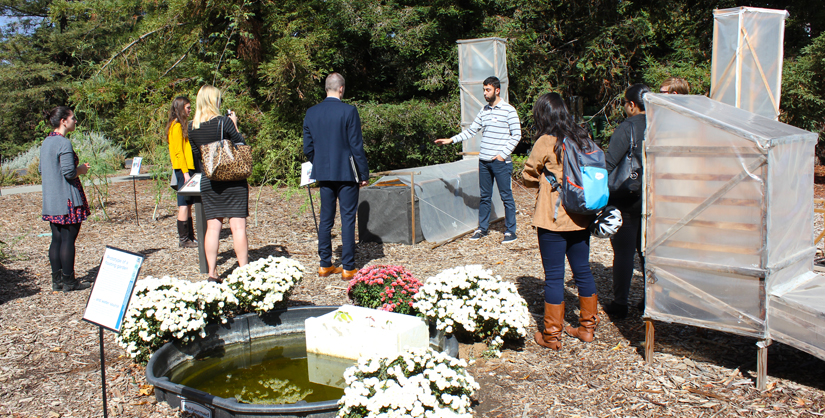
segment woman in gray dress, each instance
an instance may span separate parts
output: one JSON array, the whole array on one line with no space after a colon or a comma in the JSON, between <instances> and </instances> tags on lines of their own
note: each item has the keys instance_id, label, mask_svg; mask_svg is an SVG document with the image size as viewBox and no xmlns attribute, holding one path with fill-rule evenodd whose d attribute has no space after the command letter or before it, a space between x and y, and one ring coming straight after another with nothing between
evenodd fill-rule
<instances>
[{"instance_id":1,"label":"woman in gray dress","mask_svg":"<svg viewBox=\"0 0 825 418\"><path fill-rule=\"evenodd\" d=\"M246 232L246 219L248 215L248 185L246 180L232 181L211 181L203 175L201 185L201 198L206 219L206 229L204 244L210 281L219 281L216 268L220 232L224 218L228 218L233 238L233 244L239 266L247 265L248 261L248 244ZM220 115L221 92L216 88L205 84L198 92L194 117L188 131L196 172L203 172L200 146L219 141L222 137L236 143L243 143L243 138L237 128L237 116L231 112L225 117Z\"/></svg>"},{"instance_id":2,"label":"woman in gray dress","mask_svg":"<svg viewBox=\"0 0 825 418\"><path fill-rule=\"evenodd\" d=\"M49 250L49 258L52 271L52 290L65 292L89 288L89 283L80 283L75 276L74 266L75 252L75 244L82 222L90 213L89 206L79 176L88 173L89 163L78 165L79 160L66 134L74 130L77 120L72 111L66 106L58 106L46 114L46 120L54 129L42 143L40 155L39 169L42 179L42 220L50 222L52 238Z\"/></svg>"}]
</instances>

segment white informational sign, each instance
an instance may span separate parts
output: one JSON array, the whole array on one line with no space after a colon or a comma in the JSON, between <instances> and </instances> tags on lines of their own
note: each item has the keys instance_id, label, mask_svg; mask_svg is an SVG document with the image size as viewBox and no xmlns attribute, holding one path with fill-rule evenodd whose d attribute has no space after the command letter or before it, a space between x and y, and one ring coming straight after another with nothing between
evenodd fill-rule
<instances>
[{"instance_id":1,"label":"white informational sign","mask_svg":"<svg viewBox=\"0 0 825 418\"><path fill-rule=\"evenodd\" d=\"M300 186L302 187L311 184L315 182L315 180L310 178L312 170L312 162L306 162L301 165L301 181Z\"/></svg>"},{"instance_id":2,"label":"white informational sign","mask_svg":"<svg viewBox=\"0 0 825 418\"><path fill-rule=\"evenodd\" d=\"M129 175L131 176L135 176L140 174L140 169L142 161L142 157L134 157L132 163L131 170Z\"/></svg>"},{"instance_id":3,"label":"white informational sign","mask_svg":"<svg viewBox=\"0 0 825 418\"><path fill-rule=\"evenodd\" d=\"M190 178L183 186L178 188L177 193L184 195L200 195L201 187L202 173L194 173Z\"/></svg>"},{"instance_id":4,"label":"white informational sign","mask_svg":"<svg viewBox=\"0 0 825 418\"><path fill-rule=\"evenodd\" d=\"M86 308L83 319L87 321L116 332L120 332L121 326L134 288L135 282L143 262L145 256L107 246L102 259Z\"/></svg>"}]
</instances>

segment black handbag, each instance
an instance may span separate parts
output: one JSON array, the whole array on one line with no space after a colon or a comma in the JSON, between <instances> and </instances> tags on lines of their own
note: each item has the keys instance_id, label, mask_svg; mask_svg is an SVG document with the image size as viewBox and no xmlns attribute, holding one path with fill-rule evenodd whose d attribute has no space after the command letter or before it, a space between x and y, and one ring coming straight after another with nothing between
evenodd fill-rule
<instances>
[{"instance_id":1,"label":"black handbag","mask_svg":"<svg viewBox=\"0 0 825 418\"><path fill-rule=\"evenodd\" d=\"M631 124L630 137L630 143L627 153L609 175L608 182L608 186L611 196L615 195L617 197L640 196L642 187L642 165L634 151L636 146L634 135L634 129Z\"/></svg>"}]
</instances>

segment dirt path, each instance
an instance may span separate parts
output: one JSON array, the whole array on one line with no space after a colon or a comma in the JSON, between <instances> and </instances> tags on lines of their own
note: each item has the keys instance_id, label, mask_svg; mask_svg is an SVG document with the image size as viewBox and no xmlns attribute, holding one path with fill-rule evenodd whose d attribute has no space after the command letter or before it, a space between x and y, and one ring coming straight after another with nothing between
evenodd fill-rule
<instances>
[{"instance_id":1,"label":"dirt path","mask_svg":"<svg viewBox=\"0 0 825 418\"><path fill-rule=\"evenodd\" d=\"M478 359L470 371L482 383L476 410L478 417L625 416L678 416L691 417L734 416L822 416L825 412L825 362L778 343L769 349L769 389L762 392L755 390L756 356L755 340L686 326L658 324L655 361L645 365L642 355L644 324L634 309L629 319L613 322L604 314L594 342L587 345L567 338L561 351L553 354L529 340L507 349L501 359ZM80 320L89 291L52 294L49 283L49 265L46 257L48 224L39 220L41 197L35 193L0 197L0 239L11 246L2 248L8 259L0 265L0 417L101 417L97 329ZM516 283L537 318L541 316L543 276L534 232L529 227L533 196L516 186L519 242L507 247L500 245L502 225L496 224L489 238L476 242L462 239L433 250L425 243L414 247L392 244L363 243L358 245L357 266L369 264L402 264L422 280L456 265L481 264L506 280ZM153 202L148 181L138 182L140 227L136 226L131 183L112 184L109 211L114 221L85 221L78 242L77 275L93 277L105 244L147 255L141 276L171 275L192 280L206 279L198 272L196 251L177 248L173 200L164 201L157 221L151 221ZM288 197L284 192L264 189L257 212L257 223L254 211L258 189L254 187L250 201L249 235L252 259L271 254L289 255L305 264L309 272L295 292L291 303L323 305L347 303L344 281L318 278L313 219L308 209L303 210L305 192ZM143 368L130 363L107 331L106 346L110 417L167 417L179 414L145 394ZM600 295L610 295L612 254L608 240L593 239L591 261ZM220 249L219 272L224 274L235 266L230 236L225 228ZM577 307L572 281L567 285L567 306ZM631 300L640 300L641 281L637 271ZM575 321L574 308L568 308L567 321Z\"/></svg>"}]
</instances>

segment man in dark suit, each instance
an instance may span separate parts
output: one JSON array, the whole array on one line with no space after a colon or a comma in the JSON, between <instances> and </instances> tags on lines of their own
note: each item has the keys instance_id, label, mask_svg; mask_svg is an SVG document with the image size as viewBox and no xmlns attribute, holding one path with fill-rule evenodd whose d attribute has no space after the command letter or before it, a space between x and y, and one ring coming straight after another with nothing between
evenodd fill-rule
<instances>
[{"instance_id":1,"label":"man in dark suit","mask_svg":"<svg viewBox=\"0 0 825 418\"><path fill-rule=\"evenodd\" d=\"M359 114L356 108L341 101L345 88L344 78L339 73L332 73L326 78L325 87L327 98L323 101L307 110L303 126L303 145L304 153L313 165L311 177L319 183L321 199L321 204L318 243L318 252L320 259L319 276L324 277L334 274L342 273L343 280L351 280L356 273L355 264L355 221L360 187L366 185L369 177L369 170L364 148ZM336 200L340 206L343 248L340 267L335 267L331 261L332 254L331 233L336 211Z\"/></svg>"}]
</instances>

